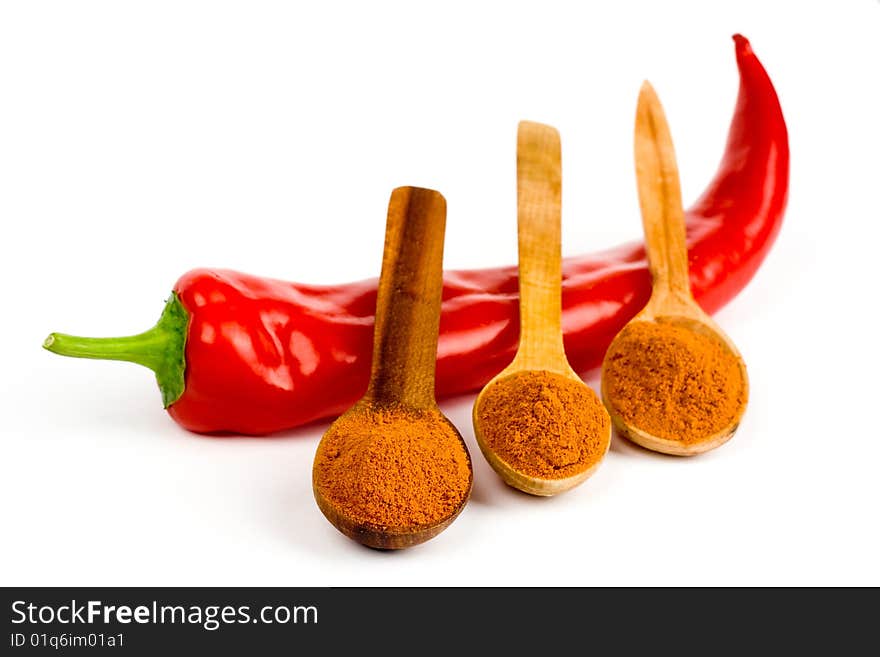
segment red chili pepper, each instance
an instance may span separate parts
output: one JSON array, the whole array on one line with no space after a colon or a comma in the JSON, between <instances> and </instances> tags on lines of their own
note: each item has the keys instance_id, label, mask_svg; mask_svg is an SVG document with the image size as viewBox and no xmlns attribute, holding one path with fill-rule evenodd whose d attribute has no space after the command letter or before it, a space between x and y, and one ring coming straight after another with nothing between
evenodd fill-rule
<instances>
[{"instance_id":1,"label":"red chili pepper","mask_svg":"<svg viewBox=\"0 0 880 657\"><path fill-rule=\"evenodd\" d=\"M198 432L270 433L340 413L362 395L367 384L371 358L376 279L338 286L315 286L264 279L231 271L198 269L185 274L178 282L157 326L138 337L94 339L52 334L44 346L56 353L72 356L133 361L154 369L169 414L185 428ZM751 279L779 232L787 198L789 155L786 127L773 85L744 36L734 35L740 78L739 94L723 160L707 190L687 213L690 278L694 296L705 310L712 313L736 295ZM477 390L512 360L518 339L517 267L445 273L436 383L438 396ZM563 274L563 324L567 354L573 367L582 372L598 365L613 337L646 302L652 287L642 244L633 244L602 253L566 259Z\"/></svg>"}]
</instances>

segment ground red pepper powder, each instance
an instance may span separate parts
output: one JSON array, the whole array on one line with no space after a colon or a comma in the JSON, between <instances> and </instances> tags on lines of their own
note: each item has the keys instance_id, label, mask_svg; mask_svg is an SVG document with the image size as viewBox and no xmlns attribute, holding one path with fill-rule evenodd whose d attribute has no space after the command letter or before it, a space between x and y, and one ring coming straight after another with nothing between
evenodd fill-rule
<instances>
[{"instance_id":1,"label":"ground red pepper powder","mask_svg":"<svg viewBox=\"0 0 880 657\"><path fill-rule=\"evenodd\" d=\"M483 442L503 461L522 474L541 479L560 479L577 475L599 462L608 449L610 436L610 419L595 393L580 382L546 371L527 371L514 374L492 383L483 394L476 412L479 418Z\"/></svg>"},{"instance_id":2,"label":"ground red pepper powder","mask_svg":"<svg viewBox=\"0 0 880 657\"><path fill-rule=\"evenodd\" d=\"M602 376L604 396L611 410L628 423L654 436L689 444L708 438L729 426L735 419L746 400L746 383L737 359L719 339L671 323L637 322L626 327L611 345L605 357Z\"/></svg>"},{"instance_id":3,"label":"ground red pepper powder","mask_svg":"<svg viewBox=\"0 0 880 657\"><path fill-rule=\"evenodd\" d=\"M321 441L314 462L313 479L325 497L354 521L377 529L404 528L435 523L448 517L457 509L469 492L471 479L468 454L458 434L438 410L416 410L396 408L370 410L368 416L357 413L343 415Z\"/></svg>"}]
</instances>

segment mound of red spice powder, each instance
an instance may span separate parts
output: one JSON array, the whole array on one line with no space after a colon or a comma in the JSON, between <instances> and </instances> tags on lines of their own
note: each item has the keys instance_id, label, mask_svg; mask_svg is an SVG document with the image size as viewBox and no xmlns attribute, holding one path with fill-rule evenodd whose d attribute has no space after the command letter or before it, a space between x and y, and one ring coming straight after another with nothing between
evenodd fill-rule
<instances>
[{"instance_id":1,"label":"mound of red spice powder","mask_svg":"<svg viewBox=\"0 0 880 657\"><path fill-rule=\"evenodd\" d=\"M458 434L438 410L414 410L398 408L385 408L343 415L332 426L319 445L313 469L314 484L320 488L324 497L353 521L376 529L403 528L433 524L450 517L469 494L471 479L469 456Z\"/></svg>"},{"instance_id":2,"label":"mound of red spice powder","mask_svg":"<svg viewBox=\"0 0 880 657\"><path fill-rule=\"evenodd\" d=\"M522 474L540 479L562 479L581 473L599 462L608 450L610 435L610 419L595 393L582 383L548 371L524 371L501 379L490 385L482 395L476 413L480 422L482 441L505 463Z\"/></svg>"},{"instance_id":3,"label":"mound of red spice powder","mask_svg":"<svg viewBox=\"0 0 880 657\"><path fill-rule=\"evenodd\" d=\"M626 327L613 342L605 357L602 376L604 396L611 410L630 425L657 437L689 444L700 441L720 432L735 421L746 400L746 382L737 359L719 339L671 323L637 322Z\"/></svg>"}]
</instances>

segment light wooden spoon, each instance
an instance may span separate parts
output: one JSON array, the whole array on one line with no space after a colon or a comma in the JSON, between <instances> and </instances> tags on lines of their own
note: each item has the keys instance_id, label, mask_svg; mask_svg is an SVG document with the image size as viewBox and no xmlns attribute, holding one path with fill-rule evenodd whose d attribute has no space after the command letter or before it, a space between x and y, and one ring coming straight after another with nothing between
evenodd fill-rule
<instances>
[{"instance_id":1,"label":"light wooden spoon","mask_svg":"<svg viewBox=\"0 0 880 657\"><path fill-rule=\"evenodd\" d=\"M496 376L483 388L474 405L473 418L476 439L485 458L507 484L532 495L549 496L571 489L584 481L596 470L602 458L589 468L570 477L555 479L538 478L519 471L503 460L485 441L485 430L478 410L496 382L519 373L534 371L548 371L576 382L590 395L596 396L572 369L565 354L561 324L561 301L562 279L561 256L561 148L559 133L550 126L524 121L519 124L517 149L518 233L519 264L520 332L518 350L512 363ZM603 458L610 443L610 421L608 435L603 437Z\"/></svg>"},{"instance_id":2,"label":"light wooden spoon","mask_svg":"<svg viewBox=\"0 0 880 657\"><path fill-rule=\"evenodd\" d=\"M440 412L435 399L435 372L442 285L442 262L446 209L445 198L436 191L411 187L394 189L389 204L382 267L377 296L371 376L367 394L328 428L316 455L316 465L323 446L341 425L351 426L351 419L362 423L368 430L376 430L376 412L384 413L385 418L415 413L437 423L449 450L461 450L467 463L467 491L456 506L446 516L426 524L411 526L387 526L352 517L332 500L328 490L324 490L318 480L317 467L313 473L313 490L318 506L330 522L345 535L370 547L386 549L406 548L422 543L443 531L457 516L466 503L472 486L472 466L466 446L457 430ZM391 426L382 424L384 435L392 435ZM399 427L410 426L402 422Z\"/></svg>"},{"instance_id":3,"label":"light wooden spoon","mask_svg":"<svg viewBox=\"0 0 880 657\"><path fill-rule=\"evenodd\" d=\"M629 323L654 322L672 324L720 341L735 358L741 370L744 387L741 406L732 421L724 428L695 442L685 443L652 435L628 423L616 413L606 394L603 369L602 396L616 430L626 438L648 449L674 455L694 455L718 447L733 436L746 409L748 394L748 380L744 362L732 341L693 299L689 282L685 223L676 158L671 136L662 106L652 86L646 81L640 90L635 126L635 155L637 182L649 265L653 281L652 294L646 306Z\"/></svg>"}]
</instances>

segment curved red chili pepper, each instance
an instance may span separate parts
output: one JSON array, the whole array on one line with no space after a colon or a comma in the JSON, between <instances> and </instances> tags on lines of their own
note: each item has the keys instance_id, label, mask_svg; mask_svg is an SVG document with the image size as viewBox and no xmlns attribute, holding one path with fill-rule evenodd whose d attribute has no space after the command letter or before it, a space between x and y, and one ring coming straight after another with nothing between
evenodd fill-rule
<instances>
[{"instance_id":1,"label":"curved red chili pepper","mask_svg":"<svg viewBox=\"0 0 880 657\"><path fill-rule=\"evenodd\" d=\"M270 433L340 413L364 394L370 369L376 290L376 279L338 286L314 286L265 279L230 271L199 269L182 276L158 326L139 337L114 339L91 339L52 334L46 347L64 355L132 360L155 369L169 414L184 427L197 432ZM690 276L693 295L706 311L715 312L747 285L770 248L780 228L787 199L789 156L786 126L773 85L744 36L735 35L740 88L724 157L708 189L687 213ZM438 397L476 390L509 363L515 352L519 332L517 267L447 272L445 276L436 379ZM563 325L567 356L575 369L583 372L599 364L612 338L647 302L652 285L642 245L633 244L597 254L566 259L563 269ZM179 357L185 339L185 359Z\"/></svg>"}]
</instances>

